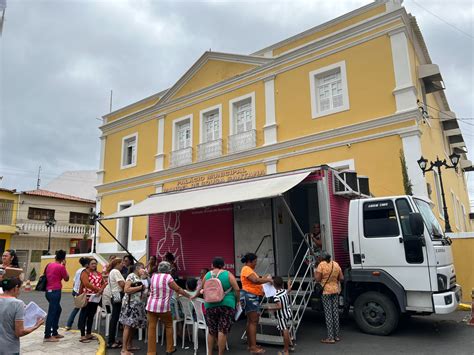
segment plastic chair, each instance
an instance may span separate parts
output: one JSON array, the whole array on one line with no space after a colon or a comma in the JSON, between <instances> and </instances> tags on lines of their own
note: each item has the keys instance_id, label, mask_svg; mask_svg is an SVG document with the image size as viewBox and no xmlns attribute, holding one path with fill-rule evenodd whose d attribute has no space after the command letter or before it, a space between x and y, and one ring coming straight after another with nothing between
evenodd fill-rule
<instances>
[{"instance_id":1,"label":"plastic chair","mask_svg":"<svg viewBox=\"0 0 474 355\"><path fill-rule=\"evenodd\" d=\"M194 333L195 323L194 319L193 314L194 307L190 299L184 297L180 297L179 299L178 297L178 302L181 306L184 315L183 324L182 344L182 348L184 348L185 342L185 333L188 326L192 326L193 342L195 346L194 337ZM188 335L190 338L190 334L188 329Z\"/></svg>"},{"instance_id":2,"label":"plastic chair","mask_svg":"<svg viewBox=\"0 0 474 355\"><path fill-rule=\"evenodd\" d=\"M178 299L172 299L171 302L175 302L174 312L173 317L173 346L176 347L177 343L177 324L183 322L184 322L184 320L181 316L181 315L179 311L180 307L180 303L179 300L181 297L176 298ZM163 324L163 333L165 328Z\"/></svg>"},{"instance_id":3,"label":"plastic chair","mask_svg":"<svg viewBox=\"0 0 474 355\"><path fill-rule=\"evenodd\" d=\"M195 322L193 335L194 341L194 353L197 354L198 346L198 334L199 330L204 330L205 332L206 349L206 353L208 353L208 333L209 333L205 318L203 311L204 301L203 299L197 298L192 301L193 308L196 314L196 322Z\"/></svg>"},{"instance_id":4,"label":"plastic chair","mask_svg":"<svg viewBox=\"0 0 474 355\"><path fill-rule=\"evenodd\" d=\"M165 329L164 324L160 324L162 323L158 320L157 322L156 331L156 343L160 342L159 341L159 337L160 325L161 327L161 345L165 344L164 343L164 339ZM144 339L144 343L147 343L148 341L147 330L148 332L148 327L146 327L145 330ZM141 341L143 337L143 329L139 329L139 340Z\"/></svg>"},{"instance_id":5,"label":"plastic chair","mask_svg":"<svg viewBox=\"0 0 474 355\"><path fill-rule=\"evenodd\" d=\"M94 328L97 332L101 326L102 320L105 320L105 336L109 336L109 325L111 317L111 313L107 312L105 307L101 307L99 306L94 317L95 318L94 323Z\"/></svg>"}]
</instances>

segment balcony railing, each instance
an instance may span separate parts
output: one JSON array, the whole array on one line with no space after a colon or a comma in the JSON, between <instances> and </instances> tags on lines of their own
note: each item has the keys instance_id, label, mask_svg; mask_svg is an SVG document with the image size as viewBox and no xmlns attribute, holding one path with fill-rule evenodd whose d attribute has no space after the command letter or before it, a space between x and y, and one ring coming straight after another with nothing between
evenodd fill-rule
<instances>
[{"instance_id":1,"label":"balcony railing","mask_svg":"<svg viewBox=\"0 0 474 355\"><path fill-rule=\"evenodd\" d=\"M94 231L95 227L92 225L86 225L64 224L57 224L51 229L51 233L73 235L78 236L82 236L86 234L90 236L94 235ZM18 230L20 234L41 233L47 234L49 230L48 229L44 222L40 222L36 223L32 222L27 222L23 223L17 223Z\"/></svg>"},{"instance_id":2,"label":"balcony railing","mask_svg":"<svg viewBox=\"0 0 474 355\"><path fill-rule=\"evenodd\" d=\"M218 157L222 155L222 140L220 139L219 139L207 142L198 145L198 160L201 161L210 159Z\"/></svg>"},{"instance_id":3,"label":"balcony railing","mask_svg":"<svg viewBox=\"0 0 474 355\"><path fill-rule=\"evenodd\" d=\"M228 151L232 153L249 149L256 147L256 130L250 130L240 133L229 136Z\"/></svg>"},{"instance_id":4,"label":"balcony railing","mask_svg":"<svg viewBox=\"0 0 474 355\"><path fill-rule=\"evenodd\" d=\"M192 147L188 147L186 148L172 151L170 155L170 159L171 167L183 166L184 165L192 163Z\"/></svg>"}]
</instances>

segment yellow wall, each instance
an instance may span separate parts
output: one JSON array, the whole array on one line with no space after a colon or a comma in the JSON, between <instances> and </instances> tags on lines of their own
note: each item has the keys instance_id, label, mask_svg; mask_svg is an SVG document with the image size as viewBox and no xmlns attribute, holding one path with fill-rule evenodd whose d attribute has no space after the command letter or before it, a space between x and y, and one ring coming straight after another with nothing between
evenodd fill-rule
<instances>
[{"instance_id":1,"label":"yellow wall","mask_svg":"<svg viewBox=\"0 0 474 355\"><path fill-rule=\"evenodd\" d=\"M256 67L256 65L215 60L209 60L195 73L191 80L186 83L177 93L172 96L176 98L184 96L190 93L209 86L213 84L235 76Z\"/></svg>"},{"instance_id":2,"label":"yellow wall","mask_svg":"<svg viewBox=\"0 0 474 355\"><path fill-rule=\"evenodd\" d=\"M274 49L273 51L273 55L276 56L301 46L307 43L318 39L357 23L378 15L385 12L385 4L380 5L370 10L346 20L333 25L316 32L290 42Z\"/></svg>"},{"instance_id":3,"label":"yellow wall","mask_svg":"<svg viewBox=\"0 0 474 355\"><path fill-rule=\"evenodd\" d=\"M465 239L453 239L452 247L455 264L456 275L458 284L462 285L463 291L463 301L467 303L471 303L471 290L474 289L474 274L473 270L474 250L474 238L467 238Z\"/></svg>"},{"instance_id":4,"label":"yellow wall","mask_svg":"<svg viewBox=\"0 0 474 355\"><path fill-rule=\"evenodd\" d=\"M12 217L11 224L5 225L0 224L0 233L3 234L10 234L10 235L16 232L16 222L17 218L18 202L18 195L15 195L13 192L0 190L0 200L2 199L9 200L13 201L12 210ZM2 237L2 239L6 239L4 238Z\"/></svg>"}]
</instances>

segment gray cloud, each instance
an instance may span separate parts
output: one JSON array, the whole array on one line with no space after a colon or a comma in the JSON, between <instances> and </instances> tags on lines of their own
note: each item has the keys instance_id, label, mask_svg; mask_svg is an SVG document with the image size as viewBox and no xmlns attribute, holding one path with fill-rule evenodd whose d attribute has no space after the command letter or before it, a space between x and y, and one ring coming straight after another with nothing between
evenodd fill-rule
<instances>
[{"instance_id":1,"label":"gray cloud","mask_svg":"<svg viewBox=\"0 0 474 355\"><path fill-rule=\"evenodd\" d=\"M43 180L47 181L64 170L97 168L99 155L98 127L101 122L96 119L109 111L109 90L114 89L114 110L169 87L207 50L236 53L250 53L284 39L370 2L366 0L322 1L149 1L59 1L21 1L8 1L3 36L0 40L2 53L0 144L0 175L5 176L1 186L22 189L34 188L38 164L43 167ZM443 0L407 0L405 5L418 19L433 61L440 65L447 88L446 92L451 106L459 117L474 117L473 64L473 39L447 25L417 5L421 5L464 31L473 35L474 9L471 0L450 1L449 5ZM474 150L474 127L468 123L462 124L469 150ZM474 177L470 184L474 194Z\"/></svg>"}]
</instances>

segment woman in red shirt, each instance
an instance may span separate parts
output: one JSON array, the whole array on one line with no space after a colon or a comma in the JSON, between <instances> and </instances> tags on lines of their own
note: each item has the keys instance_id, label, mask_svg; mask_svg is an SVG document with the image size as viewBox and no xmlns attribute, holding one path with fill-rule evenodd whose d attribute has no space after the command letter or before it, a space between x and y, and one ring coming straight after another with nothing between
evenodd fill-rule
<instances>
[{"instance_id":1,"label":"woman in red shirt","mask_svg":"<svg viewBox=\"0 0 474 355\"><path fill-rule=\"evenodd\" d=\"M97 340L97 338L92 335L92 331L93 319L100 301L101 296L106 285L104 281L101 273L97 272L97 260L93 258L90 258L89 262L86 266L85 270L81 273L81 285L79 294L86 293L88 301L87 305L81 309L79 320L79 328L81 332L81 337L80 342L86 343L92 340Z\"/></svg>"}]
</instances>

